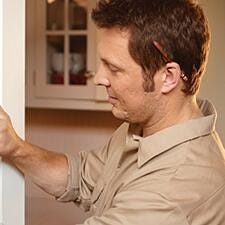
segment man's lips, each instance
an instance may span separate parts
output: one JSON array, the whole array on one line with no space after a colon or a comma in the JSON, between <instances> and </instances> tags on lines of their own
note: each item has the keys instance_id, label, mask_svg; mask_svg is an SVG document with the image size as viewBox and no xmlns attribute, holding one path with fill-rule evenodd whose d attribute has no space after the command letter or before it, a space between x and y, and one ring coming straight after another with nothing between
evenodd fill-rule
<instances>
[{"instance_id":1,"label":"man's lips","mask_svg":"<svg viewBox=\"0 0 225 225\"><path fill-rule=\"evenodd\" d=\"M108 98L108 102L112 104L114 104L117 100L117 98L113 96L110 96L109 94Z\"/></svg>"}]
</instances>

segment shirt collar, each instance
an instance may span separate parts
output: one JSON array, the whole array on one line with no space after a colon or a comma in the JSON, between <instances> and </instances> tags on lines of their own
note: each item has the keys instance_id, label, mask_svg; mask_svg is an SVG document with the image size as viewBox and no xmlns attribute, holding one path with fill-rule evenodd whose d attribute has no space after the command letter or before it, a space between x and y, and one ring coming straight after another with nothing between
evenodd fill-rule
<instances>
[{"instance_id":1,"label":"shirt collar","mask_svg":"<svg viewBox=\"0 0 225 225\"><path fill-rule=\"evenodd\" d=\"M166 128L154 134L147 137L143 138L134 133L132 137L134 142L139 141L138 158L138 166L139 168L147 162L158 155L180 144L199 137L202 136L207 135L211 133L215 130L216 115L216 111L212 104L206 100L197 100L198 104L204 116L199 118L190 120L181 124L178 124L168 128ZM129 133L134 129L129 129Z\"/></svg>"}]
</instances>

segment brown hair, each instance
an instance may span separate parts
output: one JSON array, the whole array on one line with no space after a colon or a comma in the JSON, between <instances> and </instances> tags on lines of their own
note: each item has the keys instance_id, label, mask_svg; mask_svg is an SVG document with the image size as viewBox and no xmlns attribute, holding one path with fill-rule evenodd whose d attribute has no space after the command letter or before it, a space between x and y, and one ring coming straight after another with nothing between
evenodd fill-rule
<instances>
[{"instance_id":1,"label":"brown hair","mask_svg":"<svg viewBox=\"0 0 225 225\"><path fill-rule=\"evenodd\" d=\"M199 88L201 77L204 71L207 59L209 47L210 37L207 21L202 9L197 3L191 0L99 0L96 7L92 13L92 17L97 26L101 28L110 28L117 27L128 30L130 34L129 43L129 51L132 57L143 69L145 81L145 90L148 91L154 90L153 76L162 66L166 64L165 58L156 47L154 43L158 44L171 61L177 62L180 66L187 79L184 83L185 85L183 91L188 95L195 94Z\"/></svg>"}]
</instances>

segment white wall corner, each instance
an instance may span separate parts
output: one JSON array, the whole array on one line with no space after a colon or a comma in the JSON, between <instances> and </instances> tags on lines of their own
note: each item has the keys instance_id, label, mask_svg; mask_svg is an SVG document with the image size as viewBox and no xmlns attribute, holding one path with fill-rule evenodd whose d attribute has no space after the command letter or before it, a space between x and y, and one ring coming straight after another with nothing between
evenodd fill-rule
<instances>
[{"instance_id":1,"label":"white wall corner","mask_svg":"<svg viewBox=\"0 0 225 225\"><path fill-rule=\"evenodd\" d=\"M24 112L25 108L24 103L25 69L25 0L8 0L6 1L0 0L0 105L7 111L10 116L15 129L20 136L24 139ZM24 180L22 174L14 168L0 161L0 225L25 225L24 216Z\"/></svg>"}]
</instances>

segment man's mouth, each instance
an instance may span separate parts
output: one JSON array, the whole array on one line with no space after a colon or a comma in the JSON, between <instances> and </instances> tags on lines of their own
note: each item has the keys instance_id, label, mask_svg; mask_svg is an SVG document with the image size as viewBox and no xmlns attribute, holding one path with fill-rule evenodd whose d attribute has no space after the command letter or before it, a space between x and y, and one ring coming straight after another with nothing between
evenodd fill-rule
<instances>
[{"instance_id":1,"label":"man's mouth","mask_svg":"<svg viewBox=\"0 0 225 225\"><path fill-rule=\"evenodd\" d=\"M110 96L109 94L108 98L108 102L112 104L116 104L115 103L117 100L117 98L113 96Z\"/></svg>"}]
</instances>

